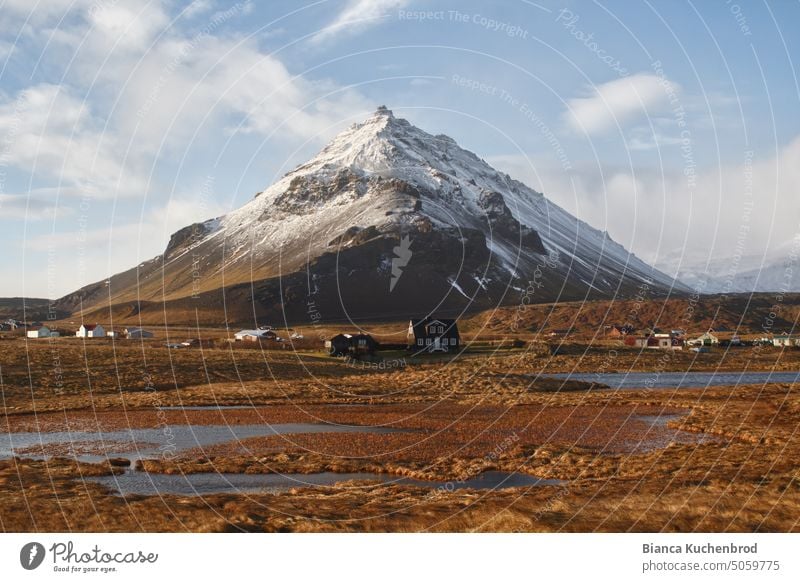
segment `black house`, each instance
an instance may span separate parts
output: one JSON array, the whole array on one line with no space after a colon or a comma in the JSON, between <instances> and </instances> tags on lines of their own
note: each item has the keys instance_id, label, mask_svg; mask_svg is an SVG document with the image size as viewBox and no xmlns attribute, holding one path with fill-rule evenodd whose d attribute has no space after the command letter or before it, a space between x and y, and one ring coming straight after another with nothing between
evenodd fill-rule
<instances>
[{"instance_id":1,"label":"black house","mask_svg":"<svg viewBox=\"0 0 800 582\"><path fill-rule=\"evenodd\" d=\"M371 354L377 349L377 342L368 334L339 334L325 341L325 346L328 352L331 356L342 356L347 355L356 356L364 354Z\"/></svg>"},{"instance_id":2,"label":"black house","mask_svg":"<svg viewBox=\"0 0 800 582\"><path fill-rule=\"evenodd\" d=\"M428 317L424 319L410 321L408 331L408 345L410 349L431 352L443 351L445 352L457 349L460 345L460 337L455 319L439 319Z\"/></svg>"}]
</instances>

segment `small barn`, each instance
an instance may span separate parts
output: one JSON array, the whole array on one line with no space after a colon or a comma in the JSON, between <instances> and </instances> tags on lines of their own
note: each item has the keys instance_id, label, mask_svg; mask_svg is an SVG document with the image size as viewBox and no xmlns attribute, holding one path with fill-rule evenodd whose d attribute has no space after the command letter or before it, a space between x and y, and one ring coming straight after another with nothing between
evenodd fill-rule
<instances>
[{"instance_id":1,"label":"small barn","mask_svg":"<svg viewBox=\"0 0 800 582\"><path fill-rule=\"evenodd\" d=\"M53 336L53 332L46 326L42 326L35 329L27 330L27 338L45 338ZM56 335L59 334L55 331Z\"/></svg>"},{"instance_id":2,"label":"small barn","mask_svg":"<svg viewBox=\"0 0 800 582\"><path fill-rule=\"evenodd\" d=\"M357 334L352 336L351 337L351 353L355 355L370 354L374 353L378 346L378 344L370 334Z\"/></svg>"},{"instance_id":3,"label":"small barn","mask_svg":"<svg viewBox=\"0 0 800 582\"><path fill-rule=\"evenodd\" d=\"M341 356L349 353L352 335L348 334L338 334L325 341L325 348L331 356Z\"/></svg>"},{"instance_id":4,"label":"small barn","mask_svg":"<svg viewBox=\"0 0 800 582\"><path fill-rule=\"evenodd\" d=\"M124 334L127 339L143 339L152 338L155 336L152 332L136 327L128 328L124 329Z\"/></svg>"},{"instance_id":5,"label":"small barn","mask_svg":"<svg viewBox=\"0 0 800 582\"><path fill-rule=\"evenodd\" d=\"M659 342L654 337L644 336L631 336L624 337L624 344L628 346L640 348L657 347Z\"/></svg>"},{"instance_id":6,"label":"small barn","mask_svg":"<svg viewBox=\"0 0 800 582\"><path fill-rule=\"evenodd\" d=\"M76 333L76 337L89 338L100 338L105 337L106 334L104 328L99 324L82 324Z\"/></svg>"},{"instance_id":7,"label":"small barn","mask_svg":"<svg viewBox=\"0 0 800 582\"><path fill-rule=\"evenodd\" d=\"M460 336L455 319L444 319L428 317L424 319L410 321L407 336L409 348L431 352L456 350L460 345Z\"/></svg>"},{"instance_id":8,"label":"small barn","mask_svg":"<svg viewBox=\"0 0 800 582\"><path fill-rule=\"evenodd\" d=\"M684 343L681 338L671 337L668 333L648 336L627 336L624 341L625 345L639 348L658 349L672 349L683 350Z\"/></svg>"},{"instance_id":9,"label":"small barn","mask_svg":"<svg viewBox=\"0 0 800 582\"><path fill-rule=\"evenodd\" d=\"M339 356L350 355L355 356L374 353L378 345L374 338L368 334L338 334L325 341L325 348L331 356Z\"/></svg>"}]
</instances>

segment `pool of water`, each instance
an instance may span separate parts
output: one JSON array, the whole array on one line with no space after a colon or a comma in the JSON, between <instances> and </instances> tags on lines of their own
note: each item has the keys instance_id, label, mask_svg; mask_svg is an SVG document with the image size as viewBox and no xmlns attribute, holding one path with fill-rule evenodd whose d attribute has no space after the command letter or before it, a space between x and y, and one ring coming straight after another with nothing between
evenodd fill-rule
<instances>
[{"instance_id":1,"label":"pool of water","mask_svg":"<svg viewBox=\"0 0 800 582\"><path fill-rule=\"evenodd\" d=\"M602 383L616 389L636 389L651 388L658 389L730 386L745 384L800 383L800 371L780 372L640 372L618 373L563 373L542 375L542 377Z\"/></svg>"},{"instance_id":2,"label":"pool of water","mask_svg":"<svg viewBox=\"0 0 800 582\"><path fill-rule=\"evenodd\" d=\"M680 421L686 414L658 414L654 415L634 415L633 420L645 423L649 428L643 439L629 443L631 453L647 452L665 448L672 444L701 444L722 442L722 438L716 435L692 432L675 429L671 429L667 424L672 421Z\"/></svg>"},{"instance_id":3,"label":"pool of water","mask_svg":"<svg viewBox=\"0 0 800 582\"><path fill-rule=\"evenodd\" d=\"M264 493L278 492L295 487L326 487L353 480L368 481L384 484L411 485L446 491L465 489L500 489L552 485L561 485L562 481L537 478L526 474L489 471L466 480L445 482L420 480L378 473L341 473L327 472L308 474L242 474L204 473L173 475L128 471L121 475L85 478L85 481L102 484L122 495L132 494L147 495L206 495L222 493L233 494Z\"/></svg>"},{"instance_id":4,"label":"pool of water","mask_svg":"<svg viewBox=\"0 0 800 582\"><path fill-rule=\"evenodd\" d=\"M134 429L94 432L82 431L60 432L24 432L0 434L0 459L9 458L22 451L23 456L38 456L25 454L23 450L57 444L59 449L74 449L76 453L69 455L88 462L95 462L111 457L127 458L133 461L138 459L155 457L167 451L174 453L198 447L203 447L260 436L308 433L330 433L353 432L384 434L397 432L402 430L382 427L304 423L289 423L283 424L225 425L166 425L160 428ZM97 450L98 454L77 452Z\"/></svg>"}]
</instances>

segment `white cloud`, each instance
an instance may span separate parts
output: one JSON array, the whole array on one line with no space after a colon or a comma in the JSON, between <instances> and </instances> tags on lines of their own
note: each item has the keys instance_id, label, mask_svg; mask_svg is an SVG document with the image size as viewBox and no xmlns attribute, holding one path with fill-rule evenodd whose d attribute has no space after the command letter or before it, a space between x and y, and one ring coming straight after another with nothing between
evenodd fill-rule
<instances>
[{"instance_id":1,"label":"white cloud","mask_svg":"<svg viewBox=\"0 0 800 582\"><path fill-rule=\"evenodd\" d=\"M214 201L203 200L203 206L199 205L197 199L187 196L171 199L165 204L146 213L141 221L121 225L96 227L90 230L49 233L35 236L25 241L25 248L36 251L45 251L54 247L68 250L88 245L94 247L101 253L107 253L117 240L118 247L116 257L120 259L124 256L128 256L129 260L115 260L117 271L132 266L140 258L149 259L163 251L171 234L185 226L224 214L226 209Z\"/></svg>"},{"instance_id":2,"label":"white cloud","mask_svg":"<svg viewBox=\"0 0 800 582\"><path fill-rule=\"evenodd\" d=\"M635 75L613 80L591 88L590 96L569 99L565 118L568 124L574 130L591 134L605 131L634 119L660 113L669 102L671 92L679 93L679 86L652 74L640 73Z\"/></svg>"},{"instance_id":3,"label":"white cloud","mask_svg":"<svg viewBox=\"0 0 800 582\"><path fill-rule=\"evenodd\" d=\"M692 260L726 258L736 254L776 254L800 233L800 163L800 136L774 154L754 155L755 160L697 171L695 187L690 189L682 169L607 167L577 165L569 174L556 164L546 165L537 160L534 166L522 156L500 156L488 159L491 164L544 193L547 197L596 228L607 230L615 240L644 259L654 263L674 259L693 249Z\"/></svg>"},{"instance_id":4,"label":"white cloud","mask_svg":"<svg viewBox=\"0 0 800 582\"><path fill-rule=\"evenodd\" d=\"M107 226L94 221L86 231L64 231L33 236L22 242L25 247L16 253L24 253L27 265L38 265L38 257L52 255L47 272L33 269L24 276L26 287L40 289L38 295L44 294L43 289L48 289L47 293L55 297L62 296L83 286L126 270L163 252L169 239L170 234L189 224L224 214L227 209L212 199L203 198L202 204L192 195L185 193L169 200L166 204L145 213L141 220L121 225ZM45 274L51 278L49 282L45 280Z\"/></svg>"},{"instance_id":5,"label":"white cloud","mask_svg":"<svg viewBox=\"0 0 800 582\"><path fill-rule=\"evenodd\" d=\"M74 213L73 209L67 206L57 206L52 203L49 196L44 197L35 195L9 194L0 194L0 221L10 220L17 221L29 221L54 220L61 216L70 215Z\"/></svg>"},{"instance_id":6,"label":"white cloud","mask_svg":"<svg viewBox=\"0 0 800 582\"><path fill-rule=\"evenodd\" d=\"M201 35L197 37L174 37L160 42L134 65L125 59L109 70L106 82L111 85L127 84L125 92L120 95L119 114L115 121L115 130L125 135L136 135L136 151L147 152L183 151L192 145L191 139L202 139L203 132L218 137L232 130L268 136L275 132L274 138L285 141L314 139L321 141L328 137L328 128L357 111L369 111L372 107L358 92L325 79L310 79L292 74L280 60L260 50L255 39L244 40L234 36Z\"/></svg>"},{"instance_id":7,"label":"white cloud","mask_svg":"<svg viewBox=\"0 0 800 582\"><path fill-rule=\"evenodd\" d=\"M628 133L627 142L627 147L632 150L641 151L659 149L670 146L680 145L683 141L680 137L668 135L663 129L647 127L635 127Z\"/></svg>"},{"instance_id":8,"label":"white cloud","mask_svg":"<svg viewBox=\"0 0 800 582\"><path fill-rule=\"evenodd\" d=\"M260 50L257 40L221 32L222 24L246 12L250 4L238 4L232 9L215 15L197 34L166 26L169 20L162 4L124 1L110 4L77 3L73 12L82 16L78 25L54 30L48 65L70 66L68 85L39 84L13 95L0 95L0 135L13 135L13 147L0 151L1 163L32 174L38 182L63 188L63 192L83 194L88 189L93 198L110 199L120 196L143 196L148 190L151 170L171 154L183 155L194 139L208 145L207 134L217 139L229 129L266 135L276 132L276 139L299 142L328 139L330 128L356 112L373 108L358 92L325 79L310 79L292 74L279 59ZM93 87L85 100L73 87ZM203 1L197 9L214 8Z\"/></svg>"},{"instance_id":9,"label":"white cloud","mask_svg":"<svg viewBox=\"0 0 800 582\"><path fill-rule=\"evenodd\" d=\"M11 42L7 42L0 39L0 60L4 60L10 57L14 50L14 46Z\"/></svg>"},{"instance_id":10,"label":"white cloud","mask_svg":"<svg viewBox=\"0 0 800 582\"><path fill-rule=\"evenodd\" d=\"M215 6L215 2L212 0L195 0L183 11L183 15L188 18L191 18L209 11Z\"/></svg>"},{"instance_id":11,"label":"white cloud","mask_svg":"<svg viewBox=\"0 0 800 582\"><path fill-rule=\"evenodd\" d=\"M278 58L261 50L256 39L221 31L225 23L247 13L251 5L245 2L211 16L195 33L175 27L166 29L167 16L156 1L145 15L138 13L138 4L117 5L92 12L91 20L96 24L90 33L78 27L66 32L56 31L56 41L65 48L64 54L76 56L69 64L73 83L94 84L96 93L118 100L108 131L119 135L121 143L136 134L135 153L156 152L166 145L183 148L198 128L220 134L220 126L235 127L244 116L243 131L268 134L280 126L282 135L307 139L314 137L336 122L358 110L370 111L371 107L355 90L341 87L332 81L293 75ZM121 46L115 39L121 34L127 39Z\"/></svg>"},{"instance_id":12,"label":"white cloud","mask_svg":"<svg viewBox=\"0 0 800 582\"><path fill-rule=\"evenodd\" d=\"M338 37L358 34L369 28L377 25L384 21L389 15L390 11L399 9L409 4L409 0L350 0L344 8L333 21L312 38L315 43L327 42Z\"/></svg>"},{"instance_id":13,"label":"white cloud","mask_svg":"<svg viewBox=\"0 0 800 582\"><path fill-rule=\"evenodd\" d=\"M109 198L134 194L144 187L144 183L123 166L121 152L117 151L117 136L103 131L101 122L93 116L87 103L72 94L67 87L48 84L38 84L0 100L0 133L6 136L7 147L2 151L2 164L17 168L42 181L54 181L65 188L65 192L75 192L77 187L93 198Z\"/></svg>"},{"instance_id":14,"label":"white cloud","mask_svg":"<svg viewBox=\"0 0 800 582\"><path fill-rule=\"evenodd\" d=\"M158 248L155 254L162 252L166 246L170 235L178 230L191 224L221 216L231 209L226 207L207 196L202 196L202 203L199 203L196 197L186 194L170 199L165 206L152 213L146 222L152 230L154 240L158 242ZM147 229L145 234L151 232Z\"/></svg>"},{"instance_id":15,"label":"white cloud","mask_svg":"<svg viewBox=\"0 0 800 582\"><path fill-rule=\"evenodd\" d=\"M29 21L30 23L39 25L46 22L58 21L70 12L87 7L91 4L93 0L51 0L36 2L31 2L27 0L4 0L1 7L5 17L14 17Z\"/></svg>"},{"instance_id":16,"label":"white cloud","mask_svg":"<svg viewBox=\"0 0 800 582\"><path fill-rule=\"evenodd\" d=\"M162 31L168 24L170 19L161 5L157 2L144 3L130 1L104 4L98 4L96 8L88 9L87 17L96 34L101 36L106 43L118 49L123 48L141 50L146 49L158 33Z\"/></svg>"}]
</instances>

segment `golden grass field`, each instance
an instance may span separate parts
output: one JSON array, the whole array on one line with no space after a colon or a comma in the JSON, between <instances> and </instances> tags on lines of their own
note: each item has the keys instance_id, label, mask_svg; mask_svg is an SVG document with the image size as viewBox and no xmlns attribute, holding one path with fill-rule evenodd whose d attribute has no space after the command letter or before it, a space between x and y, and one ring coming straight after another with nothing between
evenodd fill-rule
<instances>
[{"instance_id":1,"label":"golden grass field","mask_svg":"<svg viewBox=\"0 0 800 582\"><path fill-rule=\"evenodd\" d=\"M123 497L82 477L124 471L108 463L80 463L65 456L71 451L92 452L93 444L34 447L0 463L0 528L5 531L792 531L800 530L800 436L800 399L795 385L778 384L698 389L613 391L594 384L530 378L540 372L586 371L799 370L800 350L743 348L702 354L628 350L610 343L570 346L569 355L551 356L547 347L529 342L523 347L486 343L461 356L410 360L401 352L387 354L398 366L382 368L333 359L305 345L303 351L238 349L223 343L204 349L168 350L160 339L144 342L79 341L73 338L32 341L16 338L0 340L3 409L0 432L87 430L193 425L323 422L402 428L393 434L317 433L254 437L140 462L137 470L167 474L208 472L253 473L375 472L447 482L497 469L563 481L560 485L492 490L440 491L408 485L345 483L325 488L296 488L277 493ZM161 408L199 405L245 405L224 411ZM665 425L653 425L646 416L673 414Z\"/></svg>"}]
</instances>

